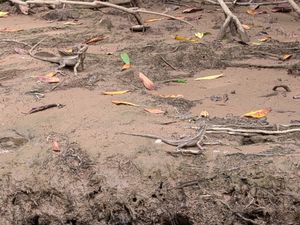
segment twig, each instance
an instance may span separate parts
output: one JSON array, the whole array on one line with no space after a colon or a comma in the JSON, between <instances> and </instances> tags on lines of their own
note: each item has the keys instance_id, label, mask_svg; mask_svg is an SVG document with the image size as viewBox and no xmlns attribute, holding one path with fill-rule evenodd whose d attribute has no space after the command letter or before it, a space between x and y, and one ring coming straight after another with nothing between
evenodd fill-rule
<instances>
[{"instance_id":1,"label":"twig","mask_svg":"<svg viewBox=\"0 0 300 225\"><path fill-rule=\"evenodd\" d=\"M11 42L21 44L27 46L31 48L32 46L24 42L11 39L4 39L0 40L0 42Z\"/></svg>"},{"instance_id":2,"label":"twig","mask_svg":"<svg viewBox=\"0 0 300 225\"><path fill-rule=\"evenodd\" d=\"M178 70L168 62L164 57L160 55L160 58L169 66L174 70Z\"/></svg>"},{"instance_id":3,"label":"twig","mask_svg":"<svg viewBox=\"0 0 300 225\"><path fill-rule=\"evenodd\" d=\"M229 27L231 34L235 35L237 33L239 34L239 38L244 42L248 42L249 40L249 39L241 23L237 17L233 14L223 0L218 0L219 3L227 17L219 33L217 38L218 40L222 40L226 35L226 32L228 28Z\"/></svg>"},{"instance_id":4,"label":"twig","mask_svg":"<svg viewBox=\"0 0 300 225\"><path fill-rule=\"evenodd\" d=\"M269 130L251 129L237 129L222 127L209 127L211 128L207 128L206 133L214 133L223 132L231 134L242 133L251 133L269 135L276 135L292 133L296 132L300 132L300 128L289 129L285 130Z\"/></svg>"}]
</instances>

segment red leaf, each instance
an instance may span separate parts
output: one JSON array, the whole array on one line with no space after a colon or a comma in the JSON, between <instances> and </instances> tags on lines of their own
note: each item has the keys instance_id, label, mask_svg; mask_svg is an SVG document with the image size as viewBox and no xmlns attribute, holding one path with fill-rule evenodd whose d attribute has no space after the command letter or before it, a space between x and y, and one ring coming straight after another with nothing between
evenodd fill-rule
<instances>
[{"instance_id":1,"label":"red leaf","mask_svg":"<svg viewBox=\"0 0 300 225\"><path fill-rule=\"evenodd\" d=\"M146 89L150 90L154 90L155 88L154 84L147 76L140 72L139 75L140 80L142 81L144 86L145 86Z\"/></svg>"}]
</instances>

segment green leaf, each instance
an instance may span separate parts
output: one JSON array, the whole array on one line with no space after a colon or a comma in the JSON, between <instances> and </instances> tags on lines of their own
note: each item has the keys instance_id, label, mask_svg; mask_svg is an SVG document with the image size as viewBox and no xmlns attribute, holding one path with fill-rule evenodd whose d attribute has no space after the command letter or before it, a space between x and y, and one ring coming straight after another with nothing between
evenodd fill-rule
<instances>
[{"instance_id":1,"label":"green leaf","mask_svg":"<svg viewBox=\"0 0 300 225\"><path fill-rule=\"evenodd\" d=\"M120 57L121 55L121 58L125 64L131 64L130 61L130 59L127 53L121 53Z\"/></svg>"},{"instance_id":2,"label":"green leaf","mask_svg":"<svg viewBox=\"0 0 300 225\"><path fill-rule=\"evenodd\" d=\"M173 82L180 83L187 83L187 80L183 79L178 79Z\"/></svg>"}]
</instances>

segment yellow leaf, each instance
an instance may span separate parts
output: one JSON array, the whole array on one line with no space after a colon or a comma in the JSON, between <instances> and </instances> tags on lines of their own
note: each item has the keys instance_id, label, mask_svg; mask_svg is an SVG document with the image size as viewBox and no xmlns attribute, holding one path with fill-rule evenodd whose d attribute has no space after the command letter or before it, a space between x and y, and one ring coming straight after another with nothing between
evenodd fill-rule
<instances>
[{"instance_id":1,"label":"yellow leaf","mask_svg":"<svg viewBox=\"0 0 300 225\"><path fill-rule=\"evenodd\" d=\"M6 17L7 16L9 12L0 11L0 17Z\"/></svg>"},{"instance_id":2,"label":"yellow leaf","mask_svg":"<svg viewBox=\"0 0 300 225\"><path fill-rule=\"evenodd\" d=\"M123 105L134 106L138 107L139 105L129 102L123 101L113 100L112 103L118 105Z\"/></svg>"},{"instance_id":3,"label":"yellow leaf","mask_svg":"<svg viewBox=\"0 0 300 225\"><path fill-rule=\"evenodd\" d=\"M45 77L53 77L57 75L57 73L55 72L51 72L47 74L46 73Z\"/></svg>"},{"instance_id":4,"label":"yellow leaf","mask_svg":"<svg viewBox=\"0 0 300 225\"><path fill-rule=\"evenodd\" d=\"M199 42L197 41L199 40L193 40L195 39L183 37L176 35L175 38L175 40L182 41Z\"/></svg>"},{"instance_id":5,"label":"yellow leaf","mask_svg":"<svg viewBox=\"0 0 300 225\"><path fill-rule=\"evenodd\" d=\"M250 30L252 28L248 25L244 24L242 24L242 27L246 30Z\"/></svg>"},{"instance_id":6,"label":"yellow leaf","mask_svg":"<svg viewBox=\"0 0 300 225\"><path fill-rule=\"evenodd\" d=\"M292 56L292 54L285 54L282 56L282 60L285 60L283 61L290 59Z\"/></svg>"},{"instance_id":7,"label":"yellow leaf","mask_svg":"<svg viewBox=\"0 0 300 225\"><path fill-rule=\"evenodd\" d=\"M145 108L144 110L147 112L154 114L163 114L166 112L164 111L159 109L155 109Z\"/></svg>"},{"instance_id":8,"label":"yellow leaf","mask_svg":"<svg viewBox=\"0 0 300 225\"><path fill-rule=\"evenodd\" d=\"M131 68L133 66L130 64L124 64L122 68L122 71L126 70Z\"/></svg>"},{"instance_id":9,"label":"yellow leaf","mask_svg":"<svg viewBox=\"0 0 300 225\"><path fill-rule=\"evenodd\" d=\"M200 115L201 117L208 118L209 117L209 113L205 110L201 111Z\"/></svg>"},{"instance_id":10,"label":"yellow leaf","mask_svg":"<svg viewBox=\"0 0 300 225\"><path fill-rule=\"evenodd\" d=\"M123 90L121 91L110 91L102 92L102 94L107 95L119 95L124 94L129 92L129 90Z\"/></svg>"},{"instance_id":11,"label":"yellow leaf","mask_svg":"<svg viewBox=\"0 0 300 225\"><path fill-rule=\"evenodd\" d=\"M166 98L182 98L185 96L178 94L176 95L158 95L159 97Z\"/></svg>"},{"instance_id":12,"label":"yellow leaf","mask_svg":"<svg viewBox=\"0 0 300 225\"><path fill-rule=\"evenodd\" d=\"M194 79L197 81L200 80L211 80L219 78L225 76L222 74L217 74L219 75L215 75L207 76Z\"/></svg>"},{"instance_id":13,"label":"yellow leaf","mask_svg":"<svg viewBox=\"0 0 300 225\"><path fill-rule=\"evenodd\" d=\"M204 37L204 36L211 35L211 33L209 32L200 32L193 34L198 38L200 39Z\"/></svg>"},{"instance_id":14,"label":"yellow leaf","mask_svg":"<svg viewBox=\"0 0 300 225\"><path fill-rule=\"evenodd\" d=\"M148 19L143 22L148 23L164 20L163 19L165 18L154 18L152 19Z\"/></svg>"},{"instance_id":15,"label":"yellow leaf","mask_svg":"<svg viewBox=\"0 0 300 225\"><path fill-rule=\"evenodd\" d=\"M268 113L272 111L272 109L270 108L264 108L266 109L262 109L254 111L249 112L243 115L245 117L257 118L261 118L266 117Z\"/></svg>"}]
</instances>

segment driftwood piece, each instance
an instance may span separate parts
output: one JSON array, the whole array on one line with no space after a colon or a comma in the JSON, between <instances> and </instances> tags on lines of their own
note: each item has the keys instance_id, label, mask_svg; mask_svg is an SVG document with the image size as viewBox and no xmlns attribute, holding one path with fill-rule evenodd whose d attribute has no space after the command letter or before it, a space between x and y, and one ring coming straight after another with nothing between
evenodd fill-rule
<instances>
[{"instance_id":1,"label":"driftwood piece","mask_svg":"<svg viewBox=\"0 0 300 225\"><path fill-rule=\"evenodd\" d=\"M218 40L222 40L226 35L228 28L233 36L234 36L237 34L238 34L240 39L244 42L248 42L249 40L248 36L245 31L241 23L237 17L233 14L223 0L218 0L219 3L227 17L222 27L221 28L219 33L217 37Z\"/></svg>"}]
</instances>

